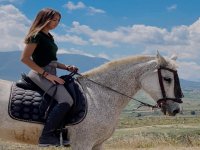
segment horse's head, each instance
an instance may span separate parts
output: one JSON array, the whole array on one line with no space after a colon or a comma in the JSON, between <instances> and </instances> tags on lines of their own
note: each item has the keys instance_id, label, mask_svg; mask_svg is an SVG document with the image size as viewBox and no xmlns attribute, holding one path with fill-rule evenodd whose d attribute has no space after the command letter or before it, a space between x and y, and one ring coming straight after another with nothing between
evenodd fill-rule
<instances>
[{"instance_id":1,"label":"horse's head","mask_svg":"<svg viewBox=\"0 0 200 150\"><path fill-rule=\"evenodd\" d=\"M183 103L181 99L183 96L180 85L175 63L175 61L177 57L173 57L169 59L166 59L163 57L158 53L156 59L156 60L149 62L149 67L146 72L141 78L141 84L143 89L156 101L158 106L160 107L162 112L166 115L167 114L171 116L175 116L176 114L180 112L180 107L179 103Z\"/></svg>"}]
</instances>

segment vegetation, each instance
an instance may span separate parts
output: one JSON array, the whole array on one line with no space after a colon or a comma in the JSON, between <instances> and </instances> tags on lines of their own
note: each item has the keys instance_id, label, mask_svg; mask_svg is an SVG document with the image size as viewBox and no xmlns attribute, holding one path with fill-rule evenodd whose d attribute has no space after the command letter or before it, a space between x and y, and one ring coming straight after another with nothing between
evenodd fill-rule
<instances>
[{"instance_id":1,"label":"vegetation","mask_svg":"<svg viewBox=\"0 0 200 150\"><path fill-rule=\"evenodd\" d=\"M184 91L185 98L183 99L184 103L182 105L183 109L181 114L180 114L175 117L163 116L159 110L148 110L147 108L137 109L138 104L135 102L130 102L129 104L125 109L120 118L118 126L116 131L112 137L106 142L106 148L110 150L113 149L117 149L121 150L126 149L126 150L131 149L176 149L200 149L200 125L199 127L200 119L200 92L197 90L193 91ZM148 96L141 92L136 95L136 98L145 101L149 103L150 99Z\"/></svg>"},{"instance_id":2,"label":"vegetation","mask_svg":"<svg viewBox=\"0 0 200 150\"><path fill-rule=\"evenodd\" d=\"M131 149L138 148L154 148L160 146L169 146L182 147L180 146L189 147L200 146L200 129L199 124L200 118L198 117L194 117L190 116L186 117L182 116L176 117L157 117L151 116L153 117L146 117L130 119L130 117L120 119L119 123L118 128L114 134L106 143L106 147L111 148L116 148L120 149L127 148L133 148Z\"/></svg>"},{"instance_id":3,"label":"vegetation","mask_svg":"<svg viewBox=\"0 0 200 150\"><path fill-rule=\"evenodd\" d=\"M184 93L185 97L183 100L183 112L175 117L162 116L160 110L150 110L144 107L139 109L140 110L136 109L138 105L136 102L130 102L121 115L116 130L114 134L110 139L106 141L104 146L106 150L148 150L170 150L196 150L200 149L200 125L199 127L200 119L200 94L194 94L188 93ZM6 142L0 141L0 150L11 150L18 149L25 150L29 149L30 150L65 150L67 148L57 148L53 147L47 148L38 148L37 146L15 143ZM150 101L148 97L142 93L138 93L136 98L144 101L145 100L152 103L151 99ZM70 147L66 150L72 150Z\"/></svg>"}]
</instances>

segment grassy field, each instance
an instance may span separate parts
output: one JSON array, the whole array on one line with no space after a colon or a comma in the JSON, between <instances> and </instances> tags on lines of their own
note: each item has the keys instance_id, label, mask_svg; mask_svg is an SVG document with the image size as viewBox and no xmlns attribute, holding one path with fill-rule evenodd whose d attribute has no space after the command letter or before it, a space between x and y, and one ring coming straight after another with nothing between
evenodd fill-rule
<instances>
[{"instance_id":1,"label":"grassy field","mask_svg":"<svg viewBox=\"0 0 200 150\"><path fill-rule=\"evenodd\" d=\"M148 149L153 148L157 148L162 146L165 147L176 147L174 148L183 147L188 148L195 147L199 147L200 150L200 125L199 127L200 118L198 117L190 117L192 116L184 117L180 116L178 117L144 117L136 119L124 119L126 118L121 119L120 124L119 122L118 128L112 137L106 142L106 147L108 148L125 149L131 149L144 148Z\"/></svg>"},{"instance_id":2,"label":"grassy field","mask_svg":"<svg viewBox=\"0 0 200 150\"><path fill-rule=\"evenodd\" d=\"M183 113L176 116L177 117L162 116L159 110L152 111L146 108L143 108L139 110L134 109L137 104L130 102L121 115L117 128L115 132L111 138L104 143L105 150L200 150L200 107L199 94L194 100L194 95L191 94L184 99L183 109ZM39 148L34 145L29 145L16 143L12 143L0 140L0 150L59 150L71 150L71 148L65 148L61 147L57 148L53 147L45 148ZM140 99L145 99L145 97L140 97Z\"/></svg>"},{"instance_id":3,"label":"grassy field","mask_svg":"<svg viewBox=\"0 0 200 150\"><path fill-rule=\"evenodd\" d=\"M122 117L113 136L107 141L104 146L106 150L134 150L132 149L140 150L151 149L153 150L169 148L170 146L170 150L177 149L177 150L181 149L188 149L186 150L193 149L200 149L200 128L199 124L200 120L200 117L196 116L187 116L167 117L163 116L157 117L153 116L132 118L130 117ZM6 142L0 141L0 150L28 150L26 149L33 150L56 150L58 149L63 150L67 148L57 148L53 147L47 148L38 148L37 146L31 145L22 144ZM70 150L70 148L66 149Z\"/></svg>"}]
</instances>

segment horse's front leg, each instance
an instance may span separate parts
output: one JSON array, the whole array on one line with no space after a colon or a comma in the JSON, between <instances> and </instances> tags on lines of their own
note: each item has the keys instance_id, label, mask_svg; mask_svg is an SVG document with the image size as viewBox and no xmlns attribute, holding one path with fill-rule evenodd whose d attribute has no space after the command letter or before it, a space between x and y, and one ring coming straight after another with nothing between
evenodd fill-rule
<instances>
[{"instance_id":1,"label":"horse's front leg","mask_svg":"<svg viewBox=\"0 0 200 150\"><path fill-rule=\"evenodd\" d=\"M94 150L103 150L103 143L96 145L91 149Z\"/></svg>"},{"instance_id":2,"label":"horse's front leg","mask_svg":"<svg viewBox=\"0 0 200 150\"><path fill-rule=\"evenodd\" d=\"M76 145L71 145L71 149L74 150L93 150L92 147L93 146L87 145L87 146L82 143L80 143Z\"/></svg>"}]
</instances>

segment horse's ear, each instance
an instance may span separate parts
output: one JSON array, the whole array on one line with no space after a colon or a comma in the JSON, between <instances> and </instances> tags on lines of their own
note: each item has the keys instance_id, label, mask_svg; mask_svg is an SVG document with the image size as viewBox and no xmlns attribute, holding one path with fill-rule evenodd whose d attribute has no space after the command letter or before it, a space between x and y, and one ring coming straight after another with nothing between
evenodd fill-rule
<instances>
[{"instance_id":1,"label":"horse's ear","mask_svg":"<svg viewBox=\"0 0 200 150\"><path fill-rule=\"evenodd\" d=\"M160 55L158 51L157 52L157 58L158 66L164 67L167 66L167 62L164 57Z\"/></svg>"},{"instance_id":2,"label":"horse's ear","mask_svg":"<svg viewBox=\"0 0 200 150\"><path fill-rule=\"evenodd\" d=\"M176 56L178 55L173 55L169 58L172 60L176 61L178 57Z\"/></svg>"}]
</instances>

